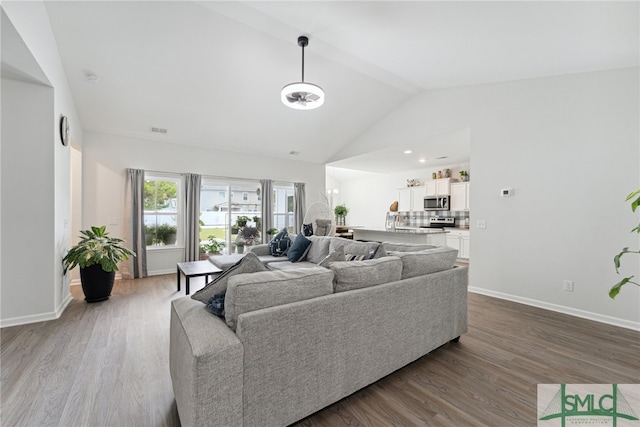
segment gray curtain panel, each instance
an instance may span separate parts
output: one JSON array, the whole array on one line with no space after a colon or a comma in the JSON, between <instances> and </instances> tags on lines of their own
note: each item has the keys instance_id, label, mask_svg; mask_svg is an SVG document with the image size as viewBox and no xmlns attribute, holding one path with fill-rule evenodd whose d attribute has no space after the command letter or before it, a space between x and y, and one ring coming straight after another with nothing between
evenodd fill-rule
<instances>
[{"instance_id":1,"label":"gray curtain panel","mask_svg":"<svg viewBox=\"0 0 640 427\"><path fill-rule=\"evenodd\" d=\"M145 171L140 169L126 169L125 204L125 228L126 244L138 255L130 258L122 267L122 277L128 279L145 277L148 275L147 268L147 261L146 246L144 226L144 189Z\"/></svg>"},{"instance_id":2,"label":"gray curtain panel","mask_svg":"<svg viewBox=\"0 0 640 427\"><path fill-rule=\"evenodd\" d=\"M268 243L268 238L267 231L273 227L273 180L262 179L264 180L260 180L261 184L261 197L262 227L261 234L263 243Z\"/></svg>"},{"instance_id":3,"label":"gray curtain panel","mask_svg":"<svg viewBox=\"0 0 640 427\"><path fill-rule=\"evenodd\" d=\"M301 233L306 206L305 183L294 183L294 233Z\"/></svg>"},{"instance_id":4,"label":"gray curtain panel","mask_svg":"<svg viewBox=\"0 0 640 427\"><path fill-rule=\"evenodd\" d=\"M199 260L200 226L200 202L201 180L201 175L195 174L184 174L185 210L185 261L195 261Z\"/></svg>"}]
</instances>

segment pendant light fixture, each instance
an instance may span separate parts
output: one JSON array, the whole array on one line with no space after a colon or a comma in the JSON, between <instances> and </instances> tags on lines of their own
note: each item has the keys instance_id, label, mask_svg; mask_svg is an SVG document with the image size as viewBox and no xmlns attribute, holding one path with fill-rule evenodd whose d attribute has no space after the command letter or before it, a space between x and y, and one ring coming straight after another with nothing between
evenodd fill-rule
<instances>
[{"instance_id":1,"label":"pendant light fixture","mask_svg":"<svg viewBox=\"0 0 640 427\"><path fill-rule=\"evenodd\" d=\"M283 87L281 94L282 102L287 106L295 109L308 110L320 107L324 102L325 95L323 90L320 86L310 83L304 81L304 48L308 45L309 39L303 35L298 38L298 44L302 49L302 81L289 84Z\"/></svg>"}]
</instances>

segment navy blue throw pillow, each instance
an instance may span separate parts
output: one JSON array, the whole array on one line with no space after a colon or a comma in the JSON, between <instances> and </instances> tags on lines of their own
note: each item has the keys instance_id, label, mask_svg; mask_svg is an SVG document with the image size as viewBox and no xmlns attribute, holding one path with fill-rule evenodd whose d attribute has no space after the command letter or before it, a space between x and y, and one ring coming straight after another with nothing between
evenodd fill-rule
<instances>
[{"instance_id":1,"label":"navy blue throw pillow","mask_svg":"<svg viewBox=\"0 0 640 427\"><path fill-rule=\"evenodd\" d=\"M313 231L313 224L303 224L303 235L306 236L310 236L314 234Z\"/></svg>"},{"instance_id":2,"label":"navy blue throw pillow","mask_svg":"<svg viewBox=\"0 0 640 427\"><path fill-rule=\"evenodd\" d=\"M282 229L269 243L270 251L271 255L277 257L286 255L291 245L291 241L287 232L286 229Z\"/></svg>"},{"instance_id":3,"label":"navy blue throw pillow","mask_svg":"<svg viewBox=\"0 0 640 427\"><path fill-rule=\"evenodd\" d=\"M306 257L309 250L311 246L312 242L303 235L298 235L289 249L287 255L288 259L292 262L296 262L303 261Z\"/></svg>"},{"instance_id":4,"label":"navy blue throw pillow","mask_svg":"<svg viewBox=\"0 0 640 427\"><path fill-rule=\"evenodd\" d=\"M211 297L208 302L206 306L207 310L213 314L220 317L225 317L224 304L226 292L224 293L216 294Z\"/></svg>"}]
</instances>

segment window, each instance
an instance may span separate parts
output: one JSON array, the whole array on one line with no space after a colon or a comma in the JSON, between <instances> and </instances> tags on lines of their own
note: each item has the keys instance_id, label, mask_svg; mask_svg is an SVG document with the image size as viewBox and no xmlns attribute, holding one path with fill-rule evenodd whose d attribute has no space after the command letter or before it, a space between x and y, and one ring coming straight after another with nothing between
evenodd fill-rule
<instances>
[{"instance_id":1,"label":"window","mask_svg":"<svg viewBox=\"0 0 640 427\"><path fill-rule=\"evenodd\" d=\"M273 208L273 226L279 230L285 228L290 232L294 232L293 228L294 218L294 190L292 185L274 185Z\"/></svg>"},{"instance_id":2,"label":"window","mask_svg":"<svg viewBox=\"0 0 640 427\"><path fill-rule=\"evenodd\" d=\"M224 191L219 191L218 194L218 199L221 200L225 200L226 198L226 192Z\"/></svg>"},{"instance_id":3,"label":"window","mask_svg":"<svg viewBox=\"0 0 640 427\"><path fill-rule=\"evenodd\" d=\"M243 192L243 201L247 201L248 199L248 192Z\"/></svg>"},{"instance_id":4,"label":"window","mask_svg":"<svg viewBox=\"0 0 640 427\"><path fill-rule=\"evenodd\" d=\"M147 246L176 246L178 242L178 235L180 212L178 200L179 194L180 181L178 178L156 177L150 176L145 179L144 188L144 221L146 242Z\"/></svg>"}]
</instances>

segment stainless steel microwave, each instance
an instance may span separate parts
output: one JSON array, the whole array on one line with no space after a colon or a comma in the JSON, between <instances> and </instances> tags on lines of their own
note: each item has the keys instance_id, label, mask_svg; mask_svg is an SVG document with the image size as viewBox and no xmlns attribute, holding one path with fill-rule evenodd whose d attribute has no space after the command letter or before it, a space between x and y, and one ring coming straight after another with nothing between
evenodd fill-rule
<instances>
[{"instance_id":1,"label":"stainless steel microwave","mask_svg":"<svg viewBox=\"0 0 640 427\"><path fill-rule=\"evenodd\" d=\"M445 210L449 210L450 200L450 196L424 196L424 203L423 207L425 211Z\"/></svg>"}]
</instances>

